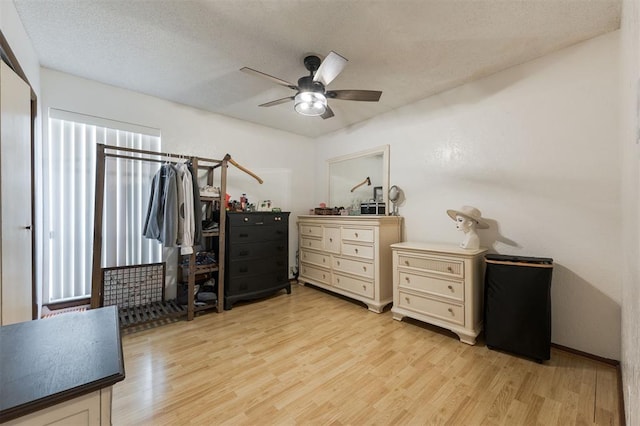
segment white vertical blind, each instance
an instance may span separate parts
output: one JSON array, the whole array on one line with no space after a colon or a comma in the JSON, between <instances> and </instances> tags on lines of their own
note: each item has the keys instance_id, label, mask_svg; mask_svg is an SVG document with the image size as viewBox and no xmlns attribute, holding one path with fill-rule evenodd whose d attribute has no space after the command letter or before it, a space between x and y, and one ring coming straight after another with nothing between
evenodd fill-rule
<instances>
[{"instance_id":1,"label":"white vertical blind","mask_svg":"<svg viewBox=\"0 0 640 426\"><path fill-rule=\"evenodd\" d=\"M95 153L97 143L155 151L161 151L159 130L51 109L49 115L48 143L44 151L45 177L44 206L44 277L43 301L49 303L86 297L91 295L91 275L94 215L96 158ZM162 246L156 241L144 238L143 229L152 178L159 167L159 163L108 158L105 165L105 185L103 242L101 265L105 267L160 262L162 258Z\"/></svg>"}]
</instances>

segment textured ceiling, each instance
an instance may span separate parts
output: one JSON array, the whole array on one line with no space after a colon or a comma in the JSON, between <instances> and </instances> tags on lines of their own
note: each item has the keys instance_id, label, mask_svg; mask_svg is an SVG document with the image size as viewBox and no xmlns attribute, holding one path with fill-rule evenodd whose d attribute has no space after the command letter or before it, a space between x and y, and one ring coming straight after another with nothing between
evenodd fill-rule
<instances>
[{"instance_id":1,"label":"textured ceiling","mask_svg":"<svg viewBox=\"0 0 640 426\"><path fill-rule=\"evenodd\" d=\"M527 61L575 43L620 28L620 0L415 0L314 0L220 0L198 1L162 0L14 0L16 8L37 52L42 66L221 114L307 136L314 137L343 128L466 82ZM325 120L295 114L292 102L264 109L257 104L296 94L292 90L238 71L244 65L294 83L307 72L301 60L310 52L324 56L332 49L349 60L347 67L327 88L383 90L380 103L329 100L336 117Z\"/></svg>"}]
</instances>

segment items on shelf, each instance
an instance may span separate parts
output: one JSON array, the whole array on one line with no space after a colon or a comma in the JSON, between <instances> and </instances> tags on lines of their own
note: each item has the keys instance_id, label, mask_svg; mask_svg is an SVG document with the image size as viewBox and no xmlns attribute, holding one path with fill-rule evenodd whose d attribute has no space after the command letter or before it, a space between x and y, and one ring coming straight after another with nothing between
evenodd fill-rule
<instances>
[{"instance_id":1,"label":"items on shelf","mask_svg":"<svg viewBox=\"0 0 640 426\"><path fill-rule=\"evenodd\" d=\"M209 231L218 230L219 228L219 223L216 221L212 219L213 220L203 220L202 223L202 230L205 231Z\"/></svg>"},{"instance_id":2,"label":"items on shelf","mask_svg":"<svg viewBox=\"0 0 640 426\"><path fill-rule=\"evenodd\" d=\"M202 284L201 288L197 294L197 301L202 302L211 303L215 303L217 300L217 295L215 291L215 278L210 278Z\"/></svg>"},{"instance_id":3,"label":"items on shelf","mask_svg":"<svg viewBox=\"0 0 640 426\"><path fill-rule=\"evenodd\" d=\"M211 265L217 263L216 256L214 252L203 251L196 253L196 257L195 262L196 265ZM190 263L190 258L186 256L182 260L182 265L188 267Z\"/></svg>"},{"instance_id":4,"label":"items on shelf","mask_svg":"<svg viewBox=\"0 0 640 426\"><path fill-rule=\"evenodd\" d=\"M212 197L216 198L220 197L220 187L215 187L210 185L206 185L203 187L199 188L199 192L201 197Z\"/></svg>"},{"instance_id":5,"label":"items on shelf","mask_svg":"<svg viewBox=\"0 0 640 426\"><path fill-rule=\"evenodd\" d=\"M230 197L227 193L227 211L236 212L245 212L266 211L256 207L256 205L252 203L249 203L248 197L247 197L246 193L242 193L241 198L240 196L240 201L236 200L230 200ZM268 211L272 211L270 207ZM268 201L270 206L271 201Z\"/></svg>"},{"instance_id":6,"label":"items on shelf","mask_svg":"<svg viewBox=\"0 0 640 426\"><path fill-rule=\"evenodd\" d=\"M176 302L180 304L181 305L187 305L189 300L188 293L189 295L188 289L188 285L184 284L178 287ZM195 298L199 290L200 286L197 284L195 284L193 289L192 298Z\"/></svg>"}]
</instances>

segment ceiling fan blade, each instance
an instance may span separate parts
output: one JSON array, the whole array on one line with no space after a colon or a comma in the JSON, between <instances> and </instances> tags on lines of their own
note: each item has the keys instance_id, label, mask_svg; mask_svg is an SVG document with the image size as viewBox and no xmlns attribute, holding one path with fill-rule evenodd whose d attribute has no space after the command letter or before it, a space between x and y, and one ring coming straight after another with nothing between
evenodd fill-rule
<instances>
[{"instance_id":1,"label":"ceiling fan blade","mask_svg":"<svg viewBox=\"0 0 640 426\"><path fill-rule=\"evenodd\" d=\"M314 76L313 81L319 81L325 86L335 79L340 72L346 67L347 59L338 54L333 51L331 51L321 63Z\"/></svg>"},{"instance_id":2,"label":"ceiling fan blade","mask_svg":"<svg viewBox=\"0 0 640 426\"><path fill-rule=\"evenodd\" d=\"M277 84L287 87L294 90L299 90L297 86L291 83L286 81L270 75L256 70L248 67L244 67L240 69L240 71L253 75L260 77L266 78Z\"/></svg>"},{"instance_id":3,"label":"ceiling fan blade","mask_svg":"<svg viewBox=\"0 0 640 426\"><path fill-rule=\"evenodd\" d=\"M326 97L335 99L357 101L361 101L378 102L380 98L382 93L381 91L363 90L337 90L333 91L326 91Z\"/></svg>"},{"instance_id":4,"label":"ceiling fan blade","mask_svg":"<svg viewBox=\"0 0 640 426\"><path fill-rule=\"evenodd\" d=\"M292 97L287 97L279 99L269 102L258 105L260 107L269 107L281 104L294 100L294 99L293 95Z\"/></svg>"},{"instance_id":5,"label":"ceiling fan blade","mask_svg":"<svg viewBox=\"0 0 640 426\"><path fill-rule=\"evenodd\" d=\"M330 107L327 105L325 113L320 116L324 119L327 119L333 117L334 115L334 114Z\"/></svg>"}]
</instances>

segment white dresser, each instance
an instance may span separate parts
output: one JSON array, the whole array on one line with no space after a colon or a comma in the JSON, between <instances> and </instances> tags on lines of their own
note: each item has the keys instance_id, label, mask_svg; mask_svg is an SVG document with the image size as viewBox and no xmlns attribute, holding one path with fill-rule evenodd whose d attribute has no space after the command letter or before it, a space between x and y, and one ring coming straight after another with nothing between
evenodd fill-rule
<instances>
[{"instance_id":1,"label":"white dresser","mask_svg":"<svg viewBox=\"0 0 640 426\"><path fill-rule=\"evenodd\" d=\"M487 250L483 248L472 250L463 249L457 246L410 242L392 244L393 258L393 318L400 321L406 316L451 330L458 335L461 341L468 344L475 344L476 338L482 329L483 313L483 275L484 267L483 256Z\"/></svg>"},{"instance_id":2,"label":"white dresser","mask_svg":"<svg viewBox=\"0 0 640 426\"><path fill-rule=\"evenodd\" d=\"M402 218L397 216L330 216L311 215L298 217L299 237L299 258L300 268L298 280L301 284L308 283L365 303L371 311L381 313L384 307L393 301L392 279L391 244L401 241Z\"/></svg>"}]
</instances>

